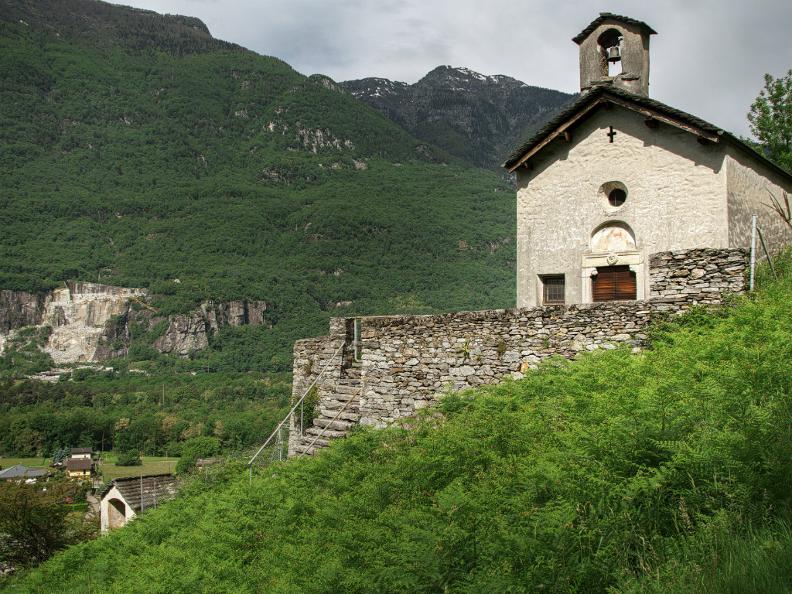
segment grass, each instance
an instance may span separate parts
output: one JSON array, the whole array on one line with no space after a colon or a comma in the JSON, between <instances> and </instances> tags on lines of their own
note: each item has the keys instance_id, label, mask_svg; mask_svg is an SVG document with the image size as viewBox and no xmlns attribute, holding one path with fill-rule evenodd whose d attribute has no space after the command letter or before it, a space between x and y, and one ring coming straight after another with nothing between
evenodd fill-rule
<instances>
[{"instance_id":1,"label":"grass","mask_svg":"<svg viewBox=\"0 0 792 594\"><path fill-rule=\"evenodd\" d=\"M36 468L48 468L52 462L51 458L47 457L0 457L0 468L5 469L15 465L21 465Z\"/></svg>"},{"instance_id":2,"label":"grass","mask_svg":"<svg viewBox=\"0 0 792 594\"><path fill-rule=\"evenodd\" d=\"M108 482L117 478L153 474L172 473L179 461L179 457L142 456L142 466L115 466L116 454L107 451L103 455L103 462L97 465L104 481ZM35 468L48 468L51 462L51 458L25 457L0 457L0 466L4 469L18 464Z\"/></svg>"},{"instance_id":3,"label":"grass","mask_svg":"<svg viewBox=\"0 0 792 594\"><path fill-rule=\"evenodd\" d=\"M98 466L104 482L108 482L114 479L124 477L168 473L173 473L179 458L173 457L142 456L142 465L138 466L115 466L116 455L109 452L104 454L104 462Z\"/></svg>"}]
</instances>

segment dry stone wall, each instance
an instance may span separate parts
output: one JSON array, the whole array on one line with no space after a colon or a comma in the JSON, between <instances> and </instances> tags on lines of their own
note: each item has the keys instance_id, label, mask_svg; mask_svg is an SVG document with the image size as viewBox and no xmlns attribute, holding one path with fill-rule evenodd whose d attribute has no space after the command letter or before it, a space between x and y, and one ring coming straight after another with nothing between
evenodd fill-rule
<instances>
[{"instance_id":1,"label":"dry stone wall","mask_svg":"<svg viewBox=\"0 0 792 594\"><path fill-rule=\"evenodd\" d=\"M715 304L720 303L724 294L731 293L735 294L743 292L746 288L747 251L739 249L697 249L695 250L664 252L652 255L650 259L650 297L652 301L670 304L682 303Z\"/></svg>"},{"instance_id":2,"label":"dry stone wall","mask_svg":"<svg viewBox=\"0 0 792 594\"><path fill-rule=\"evenodd\" d=\"M316 379L316 391L323 417L302 432L293 422L289 454L312 453L331 439L344 436L346 429L357 423L382 427L433 403L444 393L497 382L505 378L519 378L549 356L575 357L580 353L625 345L636 350L646 343L646 327L654 321L685 310L695 304L720 304L726 294L744 291L748 255L743 250L696 250L658 253L650 258L651 300L629 301L413 316L388 316L332 319L329 336L296 342L293 393L297 400ZM355 412L345 423L337 424L350 408ZM306 432L315 437L307 442ZM344 409L340 405L347 402L351 405Z\"/></svg>"}]
</instances>

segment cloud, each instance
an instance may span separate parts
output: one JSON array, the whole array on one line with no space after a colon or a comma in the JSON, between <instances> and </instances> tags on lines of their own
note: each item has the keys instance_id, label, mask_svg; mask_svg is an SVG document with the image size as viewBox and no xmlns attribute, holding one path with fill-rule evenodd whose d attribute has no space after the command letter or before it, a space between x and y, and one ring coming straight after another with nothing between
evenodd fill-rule
<instances>
[{"instance_id":1,"label":"cloud","mask_svg":"<svg viewBox=\"0 0 792 594\"><path fill-rule=\"evenodd\" d=\"M756 0L750 3L736 0L656 0L651 3L637 3L631 0L609 0L607 5L597 0L534 0L530 2L463 0L225 0L123 0L127 4L163 12L187 14L201 18L217 38L232 41L260 53L277 56L305 74L324 73L338 81L375 75L413 83L439 64L465 66L486 74L506 74L535 85L575 92L578 86L578 53L571 39L602 11L611 11L644 20L660 33L652 38L651 96L740 134L749 133L745 115L762 85L764 72L782 76L792 65L792 45L787 42L787 29L792 19L792 4L786 0Z\"/></svg>"}]
</instances>

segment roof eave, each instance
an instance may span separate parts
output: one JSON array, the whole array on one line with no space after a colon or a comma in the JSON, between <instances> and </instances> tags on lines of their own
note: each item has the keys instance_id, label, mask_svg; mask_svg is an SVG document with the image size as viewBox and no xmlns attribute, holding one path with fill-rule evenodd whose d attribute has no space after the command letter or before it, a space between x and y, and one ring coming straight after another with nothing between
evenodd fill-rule
<instances>
[{"instance_id":1,"label":"roof eave","mask_svg":"<svg viewBox=\"0 0 792 594\"><path fill-rule=\"evenodd\" d=\"M656 109L640 105L639 101L632 101L621 92L621 97L606 87L599 87L580 98L576 103L547 124L553 128L548 133L528 144L521 152L513 154L502 166L512 173L527 162L555 139L592 112L599 105L609 102L642 114L647 117L688 132L705 142L718 143L726 141L747 156L760 162L792 184L792 174L731 133L706 123L694 116L689 117L697 123L686 122L679 118ZM673 111L678 111L673 108L667 108Z\"/></svg>"}]
</instances>

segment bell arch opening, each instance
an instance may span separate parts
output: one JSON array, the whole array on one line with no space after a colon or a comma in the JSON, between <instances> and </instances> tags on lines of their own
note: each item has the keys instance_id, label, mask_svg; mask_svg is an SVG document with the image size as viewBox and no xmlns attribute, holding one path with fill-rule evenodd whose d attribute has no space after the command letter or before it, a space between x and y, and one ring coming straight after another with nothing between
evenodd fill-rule
<instances>
[{"instance_id":1,"label":"bell arch opening","mask_svg":"<svg viewBox=\"0 0 792 594\"><path fill-rule=\"evenodd\" d=\"M605 31L598 37L597 42L598 49L600 56L600 69L602 78L609 77L614 77L623 73L623 66L621 57L623 34L618 29L610 28Z\"/></svg>"}]
</instances>

